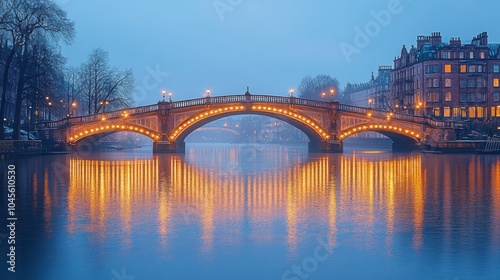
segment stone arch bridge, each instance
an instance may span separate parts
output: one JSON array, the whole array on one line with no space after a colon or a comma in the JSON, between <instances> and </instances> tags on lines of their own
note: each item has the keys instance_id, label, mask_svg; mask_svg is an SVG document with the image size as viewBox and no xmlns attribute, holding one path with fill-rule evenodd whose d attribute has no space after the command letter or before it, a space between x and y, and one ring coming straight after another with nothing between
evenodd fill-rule
<instances>
[{"instance_id":1,"label":"stone arch bridge","mask_svg":"<svg viewBox=\"0 0 500 280\"><path fill-rule=\"evenodd\" d=\"M309 150L313 152L341 152L343 140L360 132L367 131L379 132L393 140L393 151L418 149L423 145L431 146L443 141L456 140L459 130L463 129L462 123L439 121L427 117L403 114L347 105L332 101L322 101L290 97L263 95L255 95L248 93L241 95L236 95L209 97L171 102L162 101L157 104L102 113L94 115L68 118L58 121L39 124L38 129L43 137L59 143L65 143L75 148L80 143L91 143L103 135L121 131L128 131L142 134L153 139L153 152L184 152L184 140L190 133L210 122L224 117L243 114L263 115L279 119L297 127L309 137Z\"/></svg>"}]
</instances>

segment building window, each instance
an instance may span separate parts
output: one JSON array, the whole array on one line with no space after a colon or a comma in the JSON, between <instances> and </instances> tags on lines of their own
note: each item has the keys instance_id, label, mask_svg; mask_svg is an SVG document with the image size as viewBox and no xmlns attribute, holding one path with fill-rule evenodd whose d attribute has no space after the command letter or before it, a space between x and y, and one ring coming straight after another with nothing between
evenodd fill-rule
<instances>
[{"instance_id":1,"label":"building window","mask_svg":"<svg viewBox=\"0 0 500 280\"><path fill-rule=\"evenodd\" d=\"M486 86L485 81L485 79L483 78L477 78L476 81L476 87L481 88L485 87Z\"/></svg>"},{"instance_id":2,"label":"building window","mask_svg":"<svg viewBox=\"0 0 500 280\"><path fill-rule=\"evenodd\" d=\"M500 86L500 82L499 78L494 78L493 81L493 87L499 87Z\"/></svg>"},{"instance_id":3,"label":"building window","mask_svg":"<svg viewBox=\"0 0 500 280\"><path fill-rule=\"evenodd\" d=\"M499 73L500 71L500 66L498 65L494 65L493 68L493 72L495 73Z\"/></svg>"},{"instance_id":4,"label":"building window","mask_svg":"<svg viewBox=\"0 0 500 280\"><path fill-rule=\"evenodd\" d=\"M500 96L499 92L494 92L493 96L493 100L496 101L500 101Z\"/></svg>"},{"instance_id":5,"label":"building window","mask_svg":"<svg viewBox=\"0 0 500 280\"><path fill-rule=\"evenodd\" d=\"M434 116L439 117L440 115L440 108L439 107L435 107L433 110L433 112Z\"/></svg>"},{"instance_id":6,"label":"building window","mask_svg":"<svg viewBox=\"0 0 500 280\"><path fill-rule=\"evenodd\" d=\"M475 93L470 93L466 96L468 96L468 102L475 102Z\"/></svg>"},{"instance_id":7,"label":"building window","mask_svg":"<svg viewBox=\"0 0 500 280\"><path fill-rule=\"evenodd\" d=\"M450 78L446 78L445 81L445 87L451 87L451 79Z\"/></svg>"},{"instance_id":8,"label":"building window","mask_svg":"<svg viewBox=\"0 0 500 280\"><path fill-rule=\"evenodd\" d=\"M476 116L477 118L481 118L485 117L484 112L484 111L483 107L476 107Z\"/></svg>"},{"instance_id":9,"label":"building window","mask_svg":"<svg viewBox=\"0 0 500 280\"><path fill-rule=\"evenodd\" d=\"M459 58L462 59L464 59L464 52L460 52L459 54Z\"/></svg>"},{"instance_id":10,"label":"building window","mask_svg":"<svg viewBox=\"0 0 500 280\"><path fill-rule=\"evenodd\" d=\"M474 58L474 53L472 50L469 54L469 58L472 59Z\"/></svg>"},{"instance_id":11,"label":"building window","mask_svg":"<svg viewBox=\"0 0 500 280\"><path fill-rule=\"evenodd\" d=\"M464 103L467 102L467 94L465 93L460 93L460 102Z\"/></svg>"},{"instance_id":12,"label":"building window","mask_svg":"<svg viewBox=\"0 0 500 280\"><path fill-rule=\"evenodd\" d=\"M480 52L480 57L481 59L485 59L485 53L484 52Z\"/></svg>"},{"instance_id":13,"label":"building window","mask_svg":"<svg viewBox=\"0 0 500 280\"><path fill-rule=\"evenodd\" d=\"M461 107L460 110L460 117L463 118L467 118L467 111L465 107Z\"/></svg>"},{"instance_id":14,"label":"building window","mask_svg":"<svg viewBox=\"0 0 500 280\"><path fill-rule=\"evenodd\" d=\"M439 65L426 65L426 73L428 74L435 73L439 73Z\"/></svg>"},{"instance_id":15,"label":"building window","mask_svg":"<svg viewBox=\"0 0 500 280\"><path fill-rule=\"evenodd\" d=\"M494 117L499 117L500 115L500 107L491 107L491 116Z\"/></svg>"},{"instance_id":16,"label":"building window","mask_svg":"<svg viewBox=\"0 0 500 280\"><path fill-rule=\"evenodd\" d=\"M444 67L444 72L447 73L451 73L452 71L452 69L451 64L446 64Z\"/></svg>"},{"instance_id":17,"label":"building window","mask_svg":"<svg viewBox=\"0 0 500 280\"><path fill-rule=\"evenodd\" d=\"M460 65L460 72L462 73L466 73L467 71L467 66L465 65Z\"/></svg>"},{"instance_id":18,"label":"building window","mask_svg":"<svg viewBox=\"0 0 500 280\"><path fill-rule=\"evenodd\" d=\"M477 72L481 72L480 73L484 72L484 67L482 65L478 65L477 68Z\"/></svg>"},{"instance_id":19,"label":"building window","mask_svg":"<svg viewBox=\"0 0 500 280\"><path fill-rule=\"evenodd\" d=\"M474 65L469 65L468 68L468 72L471 73L475 73L476 71L476 66Z\"/></svg>"},{"instance_id":20,"label":"building window","mask_svg":"<svg viewBox=\"0 0 500 280\"><path fill-rule=\"evenodd\" d=\"M451 112L450 107L444 107L443 113L443 117L448 118L451 116Z\"/></svg>"},{"instance_id":21,"label":"building window","mask_svg":"<svg viewBox=\"0 0 500 280\"><path fill-rule=\"evenodd\" d=\"M476 118L476 108L474 107L469 107L469 118Z\"/></svg>"},{"instance_id":22,"label":"building window","mask_svg":"<svg viewBox=\"0 0 500 280\"><path fill-rule=\"evenodd\" d=\"M460 108L453 108L453 117L460 117Z\"/></svg>"},{"instance_id":23,"label":"building window","mask_svg":"<svg viewBox=\"0 0 500 280\"><path fill-rule=\"evenodd\" d=\"M471 88L475 88L476 86L476 79L472 78L470 79L468 79L468 87Z\"/></svg>"},{"instance_id":24,"label":"building window","mask_svg":"<svg viewBox=\"0 0 500 280\"><path fill-rule=\"evenodd\" d=\"M447 51L443 51L442 54L442 58L445 59L450 59L451 57L451 52Z\"/></svg>"},{"instance_id":25,"label":"building window","mask_svg":"<svg viewBox=\"0 0 500 280\"><path fill-rule=\"evenodd\" d=\"M440 87L440 80L438 78L434 78L433 81L433 87L438 88L436 87Z\"/></svg>"},{"instance_id":26,"label":"building window","mask_svg":"<svg viewBox=\"0 0 500 280\"><path fill-rule=\"evenodd\" d=\"M451 92L446 92L445 95L445 101L450 102L451 100Z\"/></svg>"}]
</instances>

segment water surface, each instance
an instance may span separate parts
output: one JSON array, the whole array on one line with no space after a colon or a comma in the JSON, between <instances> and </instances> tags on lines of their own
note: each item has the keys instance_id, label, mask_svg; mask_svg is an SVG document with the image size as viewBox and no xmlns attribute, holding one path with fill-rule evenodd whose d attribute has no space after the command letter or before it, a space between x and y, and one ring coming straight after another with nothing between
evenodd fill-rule
<instances>
[{"instance_id":1,"label":"water surface","mask_svg":"<svg viewBox=\"0 0 500 280\"><path fill-rule=\"evenodd\" d=\"M2 274L12 279L353 279L500 279L500 164L497 156L461 155L398 154L385 151L347 151L343 154L308 154L306 147L256 144L236 145L194 145L188 145L185 154L152 154L149 149L91 154L58 155L2 160L1 220L6 221L6 201L5 172L8 164L15 164L17 169L17 244L16 274L6 274L6 239L1 240Z\"/></svg>"}]
</instances>

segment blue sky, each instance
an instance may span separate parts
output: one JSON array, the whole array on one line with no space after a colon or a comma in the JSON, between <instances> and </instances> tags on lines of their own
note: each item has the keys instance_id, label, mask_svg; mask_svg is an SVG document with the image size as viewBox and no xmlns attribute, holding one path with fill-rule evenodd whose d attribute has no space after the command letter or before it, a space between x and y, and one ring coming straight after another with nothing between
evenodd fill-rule
<instances>
[{"instance_id":1,"label":"blue sky","mask_svg":"<svg viewBox=\"0 0 500 280\"><path fill-rule=\"evenodd\" d=\"M392 65L394 57L398 55L403 44L409 46L415 43L417 35L428 35L439 30L446 42L452 37L461 37L465 42L481 32L488 31L490 42L500 42L500 30L494 25L500 3L493 0L479 1L382 0L372 1L351 0L347 1L319 0L315 1L297 0L145 0L141 1L121 0L56 0L76 24L77 35L72 45L63 47L63 55L67 56L71 65L80 65L94 48L102 48L109 52L112 66L133 69L137 82L138 91L135 95L137 105L150 104L160 101L162 87L172 92L175 100L201 97L206 88L210 88L213 95L222 95L244 93L247 85L251 86L251 92L257 94L287 95L290 88L298 85L305 75L328 74L339 79L342 88L348 82L366 82L379 65ZM359 35L359 29L365 35Z\"/></svg>"}]
</instances>

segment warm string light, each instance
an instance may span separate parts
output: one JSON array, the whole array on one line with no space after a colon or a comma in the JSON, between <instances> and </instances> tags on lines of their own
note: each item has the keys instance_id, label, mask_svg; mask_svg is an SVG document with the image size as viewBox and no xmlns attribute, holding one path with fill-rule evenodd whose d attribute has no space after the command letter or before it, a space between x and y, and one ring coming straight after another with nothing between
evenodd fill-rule
<instances>
[{"instance_id":1,"label":"warm string light","mask_svg":"<svg viewBox=\"0 0 500 280\"><path fill-rule=\"evenodd\" d=\"M106 131L130 131L139 133L149 137L155 141L160 141L160 134L138 126L121 124L122 125L104 125L98 126L91 128L86 129L79 132L70 137L70 143L74 144L79 140L92 135Z\"/></svg>"},{"instance_id":2,"label":"warm string light","mask_svg":"<svg viewBox=\"0 0 500 280\"><path fill-rule=\"evenodd\" d=\"M341 140L343 139L359 132L368 131L385 130L383 131L395 132L399 134L408 136L420 141L421 138L419 134L411 130L395 126L389 125L362 125L364 126L359 126L341 134L339 137Z\"/></svg>"},{"instance_id":3,"label":"warm string light","mask_svg":"<svg viewBox=\"0 0 500 280\"><path fill-rule=\"evenodd\" d=\"M287 110L274 107L262 106L252 106L252 111L266 112L270 112L288 117L296 120L306 125L312 129L317 133L325 140L331 139L326 131L322 129L320 125L316 124L313 120L295 112ZM229 111L241 111L245 110L245 106L232 106L223 108L215 109L202 113L192 117L183 123L179 125L177 129L174 130L172 134L169 138L171 141L175 141L180 134L185 130L192 125L205 118L213 115L217 115L225 113Z\"/></svg>"}]
</instances>

